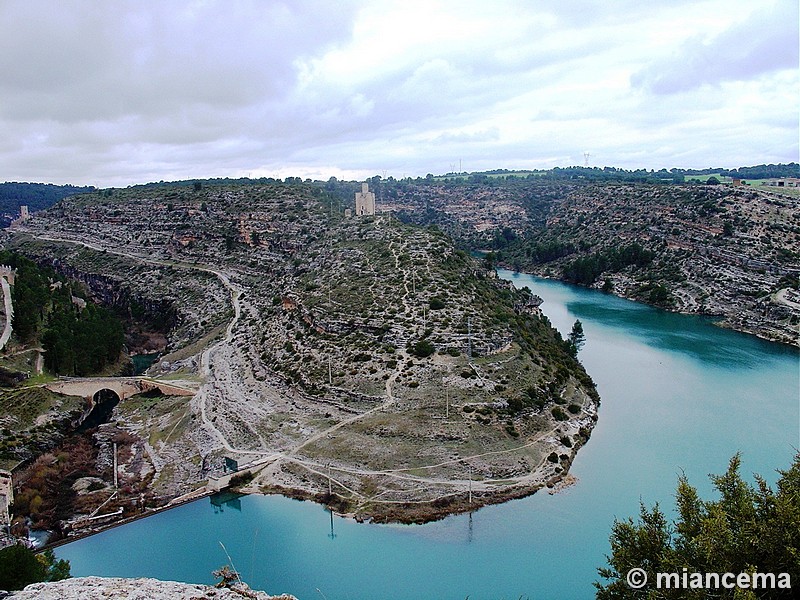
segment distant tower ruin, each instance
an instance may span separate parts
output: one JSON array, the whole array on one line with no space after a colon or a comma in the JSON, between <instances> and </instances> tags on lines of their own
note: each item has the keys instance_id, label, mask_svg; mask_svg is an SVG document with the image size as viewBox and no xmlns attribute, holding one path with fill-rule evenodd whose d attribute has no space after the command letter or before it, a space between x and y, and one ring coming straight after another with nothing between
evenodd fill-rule
<instances>
[{"instance_id":1,"label":"distant tower ruin","mask_svg":"<svg viewBox=\"0 0 800 600\"><path fill-rule=\"evenodd\" d=\"M20 220L24 220L23 221L28 219L30 215L29 213L29 209L27 205L21 205L20 208Z\"/></svg>"},{"instance_id":2,"label":"distant tower ruin","mask_svg":"<svg viewBox=\"0 0 800 600\"><path fill-rule=\"evenodd\" d=\"M375 194L369 191L368 183L362 183L362 187L361 192L355 192L355 213L357 216L366 215L375 215Z\"/></svg>"}]
</instances>

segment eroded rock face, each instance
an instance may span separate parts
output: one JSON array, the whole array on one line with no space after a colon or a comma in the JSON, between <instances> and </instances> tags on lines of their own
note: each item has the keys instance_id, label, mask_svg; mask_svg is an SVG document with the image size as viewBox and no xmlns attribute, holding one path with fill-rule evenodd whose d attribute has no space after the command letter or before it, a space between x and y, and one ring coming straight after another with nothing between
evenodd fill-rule
<instances>
[{"instance_id":1,"label":"eroded rock face","mask_svg":"<svg viewBox=\"0 0 800 600\"><path fill-rule=\"evenodd\" d=\"M245 585L231 589L150 579L128 579L118 578L84 577L49 583L40 583L29 585L22 591L14 593L10 596L16 600L107 600L111 599L142 600L240 600L244 598L258 600L297 600L293 595L270 596L264 592L251 590Z\"/></svg>"}]
</instances>

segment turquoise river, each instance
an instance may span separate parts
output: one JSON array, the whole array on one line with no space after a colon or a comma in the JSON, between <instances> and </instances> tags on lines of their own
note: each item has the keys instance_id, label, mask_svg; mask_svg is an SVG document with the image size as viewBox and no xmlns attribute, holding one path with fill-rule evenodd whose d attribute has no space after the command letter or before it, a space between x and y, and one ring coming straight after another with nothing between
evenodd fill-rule
<instances>
[{"instance_id":1,"label":"turquoise river","mask_svg":"<svg viewBox=\"0 0 800 600\"><path fill-rule=\"evenodd\" d=\"M526 285L545 300L543 310L563 335L580 318L588 339L579 356L597 384L602 400L599 421L588 444L580 451L572 469L579 483L556 495L541 494L421 526L383 526L357 523L331 515L318 505L277 497L247 496L223 504L204 499L58 548L57 556L71 561L73 575L148 577L211 584L213 570L228 562L222 543L236 567L252 588L295 595L302 600L411 599L501 600L593 598L597 567L604 566L613 519L637 515L640 501L648 505L658 502L672 515L676 479L683 471L706 497L713 492L707 475L724 471L732 454L742 452L744 474L761 473L774 485L777 468L787 468L800 444L800 362L794 349L713 326L707 319L667 313L605 294L506 271L499 272L519 287Z\"/></svg>"}]
</instances>

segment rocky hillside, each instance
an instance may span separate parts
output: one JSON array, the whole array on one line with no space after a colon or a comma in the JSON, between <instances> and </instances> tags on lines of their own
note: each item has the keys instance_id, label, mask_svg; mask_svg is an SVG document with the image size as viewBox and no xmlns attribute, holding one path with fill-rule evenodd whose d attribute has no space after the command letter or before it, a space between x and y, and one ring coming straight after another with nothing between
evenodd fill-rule
<instances>
[{"instance_id":1,"label":"rocky hillside","mask_svg":"<svg viewBox=\"0 0 800 600\"><path fill-rule=\"evenodd\" d=\"M250 599L255 600L296 600L294 596L286 595L272 596L260 591L251 590L245 585L238 585L232 588L222 588L142 578L134 579L90 577L83 577L48 583L40 583L29 585L22 591L11 593L9 597L15 600L111 600L116 599L137 600L236 600Z\"/></svg>"},{"instance_id":2,"label":"rocky hillside","mask_svg":"<svg viewBox=\"0 0 800 600\"><path fill-rule=\"evenodd\" d=\"M165 499L219 482L227 458L233 458L248 471L236 480L250 491L276 491L325 501L362 518L424 520L529 493L560 480L595 424L598 398L592 382L563 340L540 313L532 295L497 279L493 271L453 246L449 238L436 228L410 226L388 216L346 217L341 199L320 187L300 182L183 187L153 186L100 192L69 198L12 230L6 245L83 280L90 295L125 306L170 306L171 324L161 358L149 373L154 376L193 382L200 387L194 399L129 398L115 408L114 421L131 435L127 486L136 491L145 486ZM97 482L81 496L87 513L105 500L111 489ZM122 511L127 516L143 510L134 502Z\"/></svg>"},{"instance_id":3,"label":"rocky hillside","mask_svg":"<svg viewBox=\"0 0 800 600\"><path fill-rule=\"evenodd\" d=\"M405 219L420 224L435 223L455 236L467 248L495 250L497 264L604 290L671 310L719 317L721 325L798 346L797 328L800 323L800 197L793 189L758 186L600 182L532 177L465 181L381 182L379 204L393 208Z\"/></svg>"}]
</instances>

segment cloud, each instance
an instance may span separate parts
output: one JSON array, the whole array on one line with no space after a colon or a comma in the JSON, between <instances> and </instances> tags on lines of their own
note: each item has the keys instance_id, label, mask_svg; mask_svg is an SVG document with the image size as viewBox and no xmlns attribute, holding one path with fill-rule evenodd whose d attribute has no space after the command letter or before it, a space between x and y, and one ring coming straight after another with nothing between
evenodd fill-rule
<instances>
[{"instance_id":1,"label":"cloud","mask_svg":"<svg viewBox=\"0 0 800 600\"><path fill-rule=\"evenodd\" d=\"M731 166L749 152L753 163L796 160L797 9L787 0L758 9L745 0L658 1L622 0L601 4L588 0L562 1L393 0L322 3L312 0L201 0L95 2L88 0L0 0L0 179L124 185L151 180L249 174L379 173L386 169L396 177L446 171L461 157L465 169L552 166L555 159L582 163L584 148L606 164L625 167L698 166L674 162L686 159ZM743 133L747 128L769 130L770 139Z\"/></svg>"},{"instance_id":2,"label":"cloud","mask_svg":"<svg viewBox=\"0 0 800 600\"><path fill-rule=\"evenodd\" d=\"M295 75L294 62L302 54L319 52L348 35L351 16L346 7L326 12L318 11L315 2L257 2L191 3L176 11L173 3L104 3L74 2L7 2L0 5L0 90L6 99L0 106L0 115L10 119L46 118L61 122L117 119L132 114L154 118L195 110L229 110L270 99L280 100L293 88Z\"/></svg>"},{"instance_id":3,"label":"cloud","mask_svg":"<svg viewBox=\"0 0 800 600\"><path fill-rule=\"evenodd\" d=\"M794 0L781 0L769 8L757 6L755 12L749 18L714 36L696 35L687 40L671 55L655 61L633 75L631 79L632 86L643 88L657 94L670 94L683 92L705 85L713 85L727 81L746 80L778 70L798 68L798 6Z\"/></svg>"}]
</instances>

